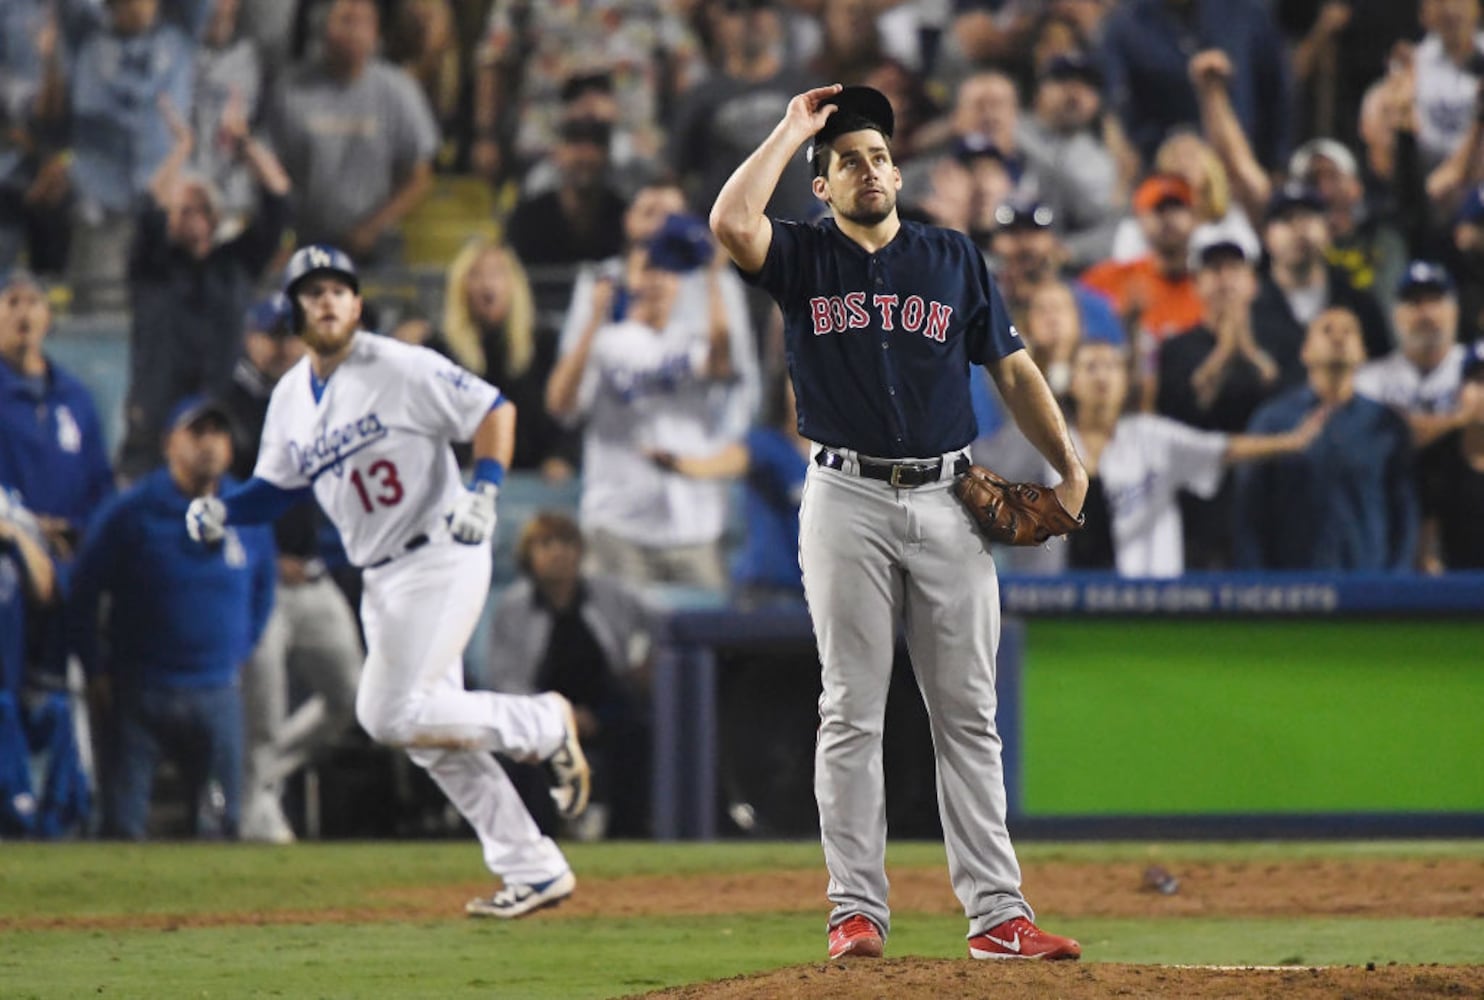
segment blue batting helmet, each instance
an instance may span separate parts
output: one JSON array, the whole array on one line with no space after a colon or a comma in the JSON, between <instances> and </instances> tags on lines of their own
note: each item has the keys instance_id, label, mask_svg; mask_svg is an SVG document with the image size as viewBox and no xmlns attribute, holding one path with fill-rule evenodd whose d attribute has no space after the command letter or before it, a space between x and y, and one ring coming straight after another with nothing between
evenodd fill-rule
<instances>
[{"instance_id":1,"label":"blue batting helmet","mask_svg":"<svg viewBox=\"0 0 1484 1000\"><path fill-rule=\"evenodd\" d=\"M359 295L359 279L354 264L348 255L339 249L326 244L311 244L297 250L290 259L285 269L282 288L283 294L292 300L299 283L311 275L322 273L331 274L345 281Z\"/></svg>"}]
</instances>

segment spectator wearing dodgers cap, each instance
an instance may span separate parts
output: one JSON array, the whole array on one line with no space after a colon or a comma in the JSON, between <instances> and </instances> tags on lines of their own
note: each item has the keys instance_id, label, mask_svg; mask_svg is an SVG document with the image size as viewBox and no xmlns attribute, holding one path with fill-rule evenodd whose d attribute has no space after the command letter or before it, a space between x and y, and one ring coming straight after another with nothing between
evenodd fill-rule
<instances>
[{"instance_id":1,"label":"spectator wearing dodgers cap","mask_svg":"<svg viewBox=\"0 0 1484 1000\"><path fill-rule=\"evenodd\" d=\"M1343 308L1354 314L1359 321L1367 358L1380 358L1393 348L1389 325L1374 297L1351 286L1343 273L1331 265L1326 256L1332 245L1326 203L1316 191L1299 181L1292 181L1274 191L1261 232L1269 263L1254 308L1254 327L1262 345L1279 364L1284 385L1298 384L1307 378L1299 353L1308 325L1327 308Z\"/></svg>"},{"instance_id":2,"label":"spectator wearing dodgers cap","mask_svg":"<svg viewBox=\"0 0 1484 1000\"><path fill-rule=\"evenodd\" d=\"M1243 433L1257 409L1280 389L1280 368L1260 342L1252 312L1259 285L1256 256L1241 241L1211 233L1192 242L1190 267L1205 311L1204 321L1160 344L1153 406L1159 414L1200 430L1232 434ZM1219 490L1204 498L1188 492L1180 497L1186 569L1211 570L1230 568L1231 552L1232 489L1226 479Z\"/></svg>"},{"instance_id":3,"label":"spectator wearing dodgers cap","mask_svg":"<svg viewBox=\"0 0 1484 1000\"><path fill-rule=\"evenodd\" d=\"M1398 349L1361 367L1356 377L1356 392L1391 406L1408 419L1415 447L1425 448L1442 436L1465 425L1470 417L1458 406L1465 347L1458 342L1459 308L1454 282L1445 267L1432 261L1416 260L1410 263L1397 286L1393 317Z\"/></svg>"},{"instance_id":4,"label":"spectator wearing dodgers cap","mask_svg":"<svg viewBox=\"0 0 1484 1000\"><path fill-rule=\"evenodd\" d=\"M137 840L147 835L154 770L161 755L173 758L192 793L191 813L212 780L219 785L224 804L216 828L198 827L197 833L236 837L240 812L244 723L237 672L260 637L273 605L275 562L272 530L265 526L231 527L218 545L194 546L185 538L184 517L191 498L216 493L235 482L226 473L232 454L232 427L228 413L217 401L191 396L177 403L166 418L162 446L166 463L105 503L91 522L68 584L69 635L87 674L99 737L105 836ZM112 598L102 615L104 593Z\"/></svg>"}]
</instances>

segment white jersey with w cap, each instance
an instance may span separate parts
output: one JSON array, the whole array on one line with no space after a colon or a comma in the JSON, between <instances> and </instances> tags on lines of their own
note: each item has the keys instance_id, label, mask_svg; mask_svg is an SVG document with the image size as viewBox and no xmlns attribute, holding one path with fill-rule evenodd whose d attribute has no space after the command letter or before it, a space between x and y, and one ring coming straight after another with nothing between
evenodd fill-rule
<instances>
[{"instance_id":1,"label":"white jersey with w cap","mask_svg":"<svg viewBox=\"0 0 1484 1000\"><path fill-rule=\"evenodd\" d=\"M502 398L498 389L431 350L362 331L357 333L350 353L316 395L309 357L302 360L276 385L267 412L256 476L286 490L312 486L318 503L338 529L351 562L362 567L399 555L414 538L433 535L462 486L450 441L468 441L485 416Z\"/></svg>"},{"instance_id":2,"label":"white jersey with w cap","mask_svg":"<svg viewBox=\"0 0 1484 1000\"><path fill-rule=\"evenodd\" d=\"M1400 350L1361 366L1355 377L1355 388L1358 393L1397 409L1406 414L1447 414L1456 408L1462 381L1462 369L1467 347L1455 343L1442 362L1429 372L1423 372Z\"/></svg>"}]
</instances>

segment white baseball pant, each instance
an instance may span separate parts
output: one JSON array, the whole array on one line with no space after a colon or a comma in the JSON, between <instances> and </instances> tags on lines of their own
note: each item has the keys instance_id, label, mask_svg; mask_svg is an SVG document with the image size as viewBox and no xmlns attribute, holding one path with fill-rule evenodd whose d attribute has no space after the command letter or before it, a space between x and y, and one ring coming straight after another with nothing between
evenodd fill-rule
<instances>
[{"instance_id":1,"label":"white baseball pant","mask_svg":"<svg viewBox=\"0 0 1484 1000\"><path fill-rule=\"evenodd\" d=\"M445 534L383 566L365 570L361 613L368 651L356 707L358 721L378 743L406 748L412 760L425 769L477 833L488 869L512 883L541 882L563 874L570 868L558 846L541 832L492 752L523 760L540 760L555 752L565 738L560 701L551 695L521 696L464 690L462 653L473 632L489 591L491 556L489 545L466 546L453 542Z\"/></svg>"}]
</instances>

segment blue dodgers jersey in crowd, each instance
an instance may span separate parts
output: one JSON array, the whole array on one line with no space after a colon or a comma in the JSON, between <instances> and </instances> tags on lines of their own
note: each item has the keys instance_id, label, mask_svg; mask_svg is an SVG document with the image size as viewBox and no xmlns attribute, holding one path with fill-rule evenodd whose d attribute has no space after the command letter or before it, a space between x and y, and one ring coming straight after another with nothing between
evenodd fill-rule
<instances>
[{"instance_id":1,"label":"blue dodgers jersey in crowd","mask_svg":"<svg viewBox=\"0 0 1484 1000\"><path fill-rule=\"evenodd\" d=\"M89 674L102 670L113 675L117 684L153 689L198 689L229 685L259 638L272 609L276 562L271 525L230 526L222 544L201 545L188 538L184 522L189 499L178 489L167 468L153 472L103 506L91 524L68 580L68 617L74 644ZM104 591L112 596L108 630L109 656L106 664L98 662L96 627L99 598ZM223 492L235 482L223 479Z\"/></svg>"},{"instance_id":2,"label":"blue dodgers jersey in crowd","mask_svg":"<svg viewBox=\"0 0 1484 1000\"><path fill-rule=\"evenodd\" d=\"M81 529L113 488L112 474L104 446L101 426L91 395L80 381L49 360L42 393L38 395L34 383L14 371L9 365L0 361L0 486L18 490L25 506L35 514L64 518Z\"/></svg>"},{"instance_id":3,"label":"blue dodgers jersey in crowd","mask_svg":"<svg viewBox=\"0 0 1484 1000\"><path fill-rule=\"evenodd\" d=\"M773 428L763 427L749 431L744 442L748 455L748 469L745 480L744 509L746 533L732 568L733 582L740 586L755 586L802 591L801 569L798 557L799 513L802 490L807 468L807 461L789 436Z\"/></svg>"},{"instance_id":4,"label":"blue dodgers jersey in crowd","mask_svg":"<svg viewBox=\"0 0 1484 1000\"><path fill-rule=\"evenodd\" d=\"M798 397L799 432L811 440L879 457L930 457L967 446L977 436L968 376L970 363L989 364L1023 347L979 249L963 233L905 221L892 241L873 254L841 233L831 218L808 225L774 219L768 256L757 274L743 276L771 294L783 312L787 359Z\"/></svg>"}]
</instances>

